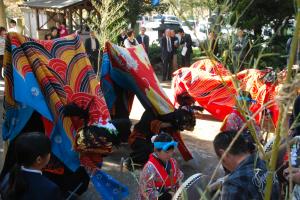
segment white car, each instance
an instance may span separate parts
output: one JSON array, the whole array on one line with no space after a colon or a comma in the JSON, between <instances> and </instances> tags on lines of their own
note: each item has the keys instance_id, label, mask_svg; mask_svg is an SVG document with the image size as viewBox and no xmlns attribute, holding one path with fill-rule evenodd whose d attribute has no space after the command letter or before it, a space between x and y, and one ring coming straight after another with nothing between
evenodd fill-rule
<instances>
[{"instance_id":1,"label":"white car","mask_svg":"<svg viewBox=\"0 0 300 200\"><path fill-rule=\"evenodd\" d=\"M136 22L138 24L140 25L138 26L143 26L149 22L150 18L149 16L138 16L138 18Z\"/></svg>"},{"instance_id":2,"label":"white car","mask_svg":"<svg viewBox=\"0 0 300 200\"><path fill-rule=\"evenodd\" d=\"M159 28L160 24L160 22L149 22L143 26L146 28L146 35L150 36L149 37L149 44L152 45L150 44L155 43L157 42L158 44L158 33L157 29Z\"/></svg>"},{"instance_id":3,"label":"white car","mask_svg":"<svg viewBox=\"0 0 300 200\"><path fill-rule=\"evenodd\" d=\"M182 23L182 27L185 33L190 34L193 42L193 46L194 46L198 47L200 44L200 42L202 42L206 40L207 38L207 25L203 24L199 24L197 27L196 21L192 20L189 20Z\"/></svg>"},{"instance_id":4,"label":"white car","mask_svg":"<svg viewBox=\"0 0 300 200\"><path fill-rule=\"evenodd\" d=\"M161 21L163 18L165 22L178 22L179 24L179 19L174 15L155 15L157 16L153 16L153 18L152 18L154 22L161 22Z\"/></svg>"}]
</instances>

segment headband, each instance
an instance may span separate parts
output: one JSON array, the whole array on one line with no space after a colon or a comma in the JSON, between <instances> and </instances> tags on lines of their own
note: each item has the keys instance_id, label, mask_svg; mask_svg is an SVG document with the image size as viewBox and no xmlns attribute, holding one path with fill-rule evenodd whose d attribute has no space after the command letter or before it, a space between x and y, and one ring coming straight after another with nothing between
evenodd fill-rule
<instances>
[{"instance_id":1,"label":"headband","mask_svg":"<svg viewBox=\"0 0 300 200\"><path fill-rule=\"evenodd\" d=\"M243 100L247 102L256 103L256 100L250 99L252 98L242 96L239 96L238 95L237 100L242 101Z\"/></svg>"},{"instance_id":2,"label":"headband","mask_svg":"<svg viewBox=\"0 0 300 200\"><path fill-rule=\"evenodd\" d=\"M154 148L159 149L163 149L161 150L166 151L171 147L175 147L173 148L177 147L178 143L174 141L170 141L172 142L154 142Z\"/></svg>"}]
</instances>

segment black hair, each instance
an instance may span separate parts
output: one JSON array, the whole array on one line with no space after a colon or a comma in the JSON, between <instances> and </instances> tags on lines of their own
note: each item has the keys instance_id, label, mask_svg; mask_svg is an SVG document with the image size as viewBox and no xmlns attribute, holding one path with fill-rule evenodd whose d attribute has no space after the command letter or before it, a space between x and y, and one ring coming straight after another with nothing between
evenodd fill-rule
<instances>
[{"instance_id":1,"label":"black hair","mask_svg":"<svg viewBox=\"0 0 300 200\"><path fill-rule=\"evenodd\" d=\"M178 28L178 31L176 32L180 33L184 33L184 30L182 28Z\"/></svg>"},{"instance_id":2,"label":"black hair","mask_svg":"<svg viewBox=\"0 0 300 200\"><path fill-rule=\"evenodd\" d=\"M1 25L0 29L0 33L4 31L6 31L5 27L2 27Z\"/></svg>"},{"instance_id":3,"label":"black hair","mask_svg":"<svg viewBox=\"0 0 300 200\"><path fill-rule=\"evenodd\" d=\"M36 160L39 156L44 157L48 155L51 151L51 143L48 137L46 137L43 133L35 132L29 133L24 133L16 139L15 146L15 154L17 162L10 174L9 181L9 186L7 194L7 198L12 200L16 199L20 199L20 198L27 189L27 185L25 180L22 174L21 166L28 167L34 164Z\"/></svg>"},{"instance_id":4,"label":"black hair","mask_svg":"<svg viewBox=\"0 0 300 200\"><path fill-rule=\"evenodd\" d=\"M169 134L165 133L161 133L159 134L158 134L154 140L154 142L172 142L173 140L171 136ZM170 146L167 150L169 150L174 149L174 146ZM163 149L157 149L157 151L161 151Z\"/></svg>"},{"instance_id":5,"label":"black hair","mask_svg":"<svg viewBox=\"0 0 300 200\"><path fill-rule=\"evenodd\" d=\"M189 92L185 92L181 93L181 94L177 96L177 101L180 106L182 106L191 105L188 103L192 102L193 103L196 101L187 93Z\"/></svg>"},{"instance_id":6,"label":"black hair","mask_svg":"<svg viewBox=\"0 0 300 200\"><path fill-rule=\"evenodd\" d=\"M237 131L223 131L225 132L220 132L214 139L213 143L216 154L220 157L221 157L219 150L221 150L221 149L225 151L233 140L237 134ZM236 155L237 155L254 152L253 151L253 146L255 149L253 142L248 140L248 139L241 134L237 138L228 152L231 154Z\"/></svg>"},{"instance_id":7,"label":"black hair","mask_svg":"<svg viewBox=\"0 0 300 200\"><path fill-rule=\"evenodd\" d=\"M49 33L45 35L44 39L47 40L48 38L49 36L51 40L51 36L52 37L50 33Z\"/></svg>"},{"instance_id":8,"label":"black hair","mask_svg":"<svg viewBox=\"0 0 300 200\"><path fill-rule=\"evenodd\" d=\"M16 21L12 19L10 20L10 24L15 24L16 26Z\"/></svg>"},{"instance_id":9,"label":"black hair","mask_svg":"<svg viewBox=\"0 0 300 200\"><path fill-rule=\"evenodd\" d=\"M169 142L173 141L172 137L168 134L166 133L162 133L158 135L157 135L154 141L155 142Z\"/></svg>"},{"instance_id":10,"label":"black hair","mask_svg":"<svg viewBox=\"0 0 300 200\"><path fill-rule=\"evenodd\" d=\"M131 35L135 32L131 29L127 31L127 35L128 37L133 36Z\"/></svg>"}]
</instances>

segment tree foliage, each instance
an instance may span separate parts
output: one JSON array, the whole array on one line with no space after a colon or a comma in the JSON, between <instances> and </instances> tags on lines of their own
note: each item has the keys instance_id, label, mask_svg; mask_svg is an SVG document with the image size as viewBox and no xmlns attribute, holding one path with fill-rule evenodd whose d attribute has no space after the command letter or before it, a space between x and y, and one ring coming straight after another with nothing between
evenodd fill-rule
<instances>
[{"instance_id":1,"label":"tree foliage","mask_svg":"<svg viewBox=\"0 0 300 200\"><path fill-rule=\"evenodd\" d=\"M233 0L227 0L226 3L228 7L228 11L232 14L231 24L237 21L237 26L245 29L254 30L256 35L261 33L262 27L266 25L270 25L275 31L279 28L286 18L289 19L294 15L294 1L292 0ZM225 1L218 0L218 4L224 4Z\"/></svg>"},{"instance_id":2,"label":"tree foliage","mask_svg":"<svg viewBox=\"0 0 300 200\"><path fill-rule=\"evenodd\" d=\"M202 1L196 0L169 0L169 2L174 6L172 6L175 12L178 16L184 16L184 18L187 18L198 19L202 17L206 17L208 13L205 11L212 11L216 8L217 4L217 1L215 0L200 0Z\"/></svg>"},{"instance_id":3,"label":"tree foliage","mask_svg":"<svg viewBox=\"0 0 300 200\"><path fill-rule=\"evenodd\" d=\"M158 5L160 6L154 6L151 4L151 0L138 0L140 1L134 0L124 0L127 11L125 15L125 16L131 24L133 28L135 25L139 15L143 15L147 13L154 12L152 11L159 13L163 13L168 10L170 4L162 2Z\"/></svg>"},{"instance_id":4,"label":"tree foliage","mask_svg":"<svg viewBox=\"0 0 300 200\"><path fill-rule=\"evenodd\" d=\"M4 0L4 4L6 9L5 8L6 16L9 18L21 18L23 15L19 6L21 4L25 1L21 0Z\"/></svg>"},{"instance_id":5,"label":"tree foliage","mask_svg":"<svg viewBox=\"0 0 300 200\"><path fill-rule=\"evenodd\" d=\"M95 31L97 34L101 47L104 47L105 42L109 40L114 41L118 35L123 30L127 27L127 22L125 18L124 18L126 11L126 9L125 2L120 2L116 0L91 0L93 7L94 5L94 10L92 11L88 20L88 24L91 30Z\"/></svg>"}]
</instances>

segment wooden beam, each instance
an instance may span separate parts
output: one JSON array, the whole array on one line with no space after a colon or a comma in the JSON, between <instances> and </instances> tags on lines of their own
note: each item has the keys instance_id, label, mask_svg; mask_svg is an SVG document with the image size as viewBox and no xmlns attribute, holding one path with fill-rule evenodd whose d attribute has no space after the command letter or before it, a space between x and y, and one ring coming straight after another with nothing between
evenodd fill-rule
<instances>
[{"instance_id":1,"label":"wooden beam","mask_svg":"<svg viewBox=\"0 0 300 200\"><path fill-rule=\"evenodd\" d=\"M73 24L72 13L72 9L69 8L68 11L68 22L69 22L68 26L69 28L69 32L72 33L73 31Z\"/></svg>"},{"instance_id":2,"label":"wooden beam","mask_svg":"<svg viewBox=\"0 0 300 200\"><path fill-rule=\"evenodd\" d=\"M3 0L0 0L0 26L2 26L6 28L7 26L6 20L6 16L4 2Z\"/></svg>"},{"instance_id":3,"label":"wooden beam","mask_svg":"<svg viewBox=\"0 0 300 200\"><path fill-rule=\"evenodd\" d=\"M36 9L36 18L37 30L40 30L40 26L39 17L39 11L40 10Z\"/></svg>"},{"instance_id":4,"label":"wooden beam","mask_svg":"<svg viewBox=\"0 0 300 200\"><path fill-rule=\"evenodd\" d=\"M56 13L52 13L48 12L48 14L46 13L49 18L47 20L43 25L39 26L39 30L43 29L43 27L47 24L48 24L49 21L52 20L55 22L57 22L56 18L55 20Z\"/></svg>"},{"instance_id":5,"label":"wooden beam","mask_svg":"<svg viewBox=\"0 0 300 200\"><path fill-rule=\"evenodd\" d=\"M82 32L83 28L83 18L82 14L83 16L82 8L79 9L79 13L80 17L79 15L80 23L80 29Z\"/></svg>"}]
</instances>

